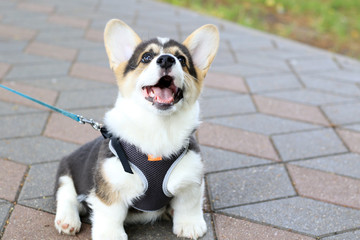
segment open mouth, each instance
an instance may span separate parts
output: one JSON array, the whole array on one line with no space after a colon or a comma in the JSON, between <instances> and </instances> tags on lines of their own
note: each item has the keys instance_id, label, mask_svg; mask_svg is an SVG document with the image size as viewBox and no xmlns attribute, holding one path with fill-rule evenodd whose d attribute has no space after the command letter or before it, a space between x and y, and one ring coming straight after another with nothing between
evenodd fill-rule
<instances>
[{"instance_id":1,"label":"open mouth","mask_svg":"<svg viewBox=\"0 0 360 240\"><path fill-rule=\"evenodd\" d=\"M156 85L150 86L146 86L142 87L142 92L146 100L147 100L153 103L158 109L165 110L172 106L178 102L183 98L183 91L182 89L175 86L173 77L169 76L170 75L166 75L162 77L161 77L157 83Z\"/></svg>"}]
</instances>

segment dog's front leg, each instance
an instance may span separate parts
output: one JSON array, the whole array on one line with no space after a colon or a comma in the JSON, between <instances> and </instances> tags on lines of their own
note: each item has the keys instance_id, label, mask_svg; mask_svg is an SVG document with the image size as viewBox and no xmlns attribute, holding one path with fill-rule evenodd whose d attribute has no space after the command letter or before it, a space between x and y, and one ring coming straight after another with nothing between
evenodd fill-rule
<instances>
[{"instance_id":1,"label":"dog's front leg","mask_svg":"<svg viewBox=\"0 0 360 240\"><path fill-rule=\"evenodd\" d=\"M89 201L93 212L92 215L92 240L127 240L128 238L123 226L125 219L127 215L128 209L127 205L123 201L113 203L111 204L107 204L104 202L94 194Z\"/></svg>"},{"instance_id":2,"label":"dog's front leg","mask_svg":"<svg viewBox=\"0 0 360 240\"><path fill-rule=\"evenodd\" d=\"M173 232L179 237L184 237L194 239L201 237L205 234L207 229L205 220L204 220L202 208L203 202L204 182L203 180L201 185L195 184L191 185L186 188L181 190L174 198L171 203L171 205L174 210L173 223Z\"/></svg>"}]
</instances>

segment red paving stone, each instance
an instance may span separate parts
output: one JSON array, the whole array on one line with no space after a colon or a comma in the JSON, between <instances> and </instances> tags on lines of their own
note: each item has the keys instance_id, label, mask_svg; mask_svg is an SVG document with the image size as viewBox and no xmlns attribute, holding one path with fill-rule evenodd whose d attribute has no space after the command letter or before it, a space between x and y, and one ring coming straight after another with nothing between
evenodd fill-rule
<instances>
[{"instance_id":1,"label":"red paving stone","mask_svg":"<svg viewBox=\"0 0 360 240\"><path fill-rule=\"evenodd\" d=\"M198 137L200 144L214 147L241 153L264 158L276 161L280 161L280 160L271 142L268 137L260 134L248 132L246 131L208 123L203 123L198 131Z\"/></svg>"},{"instance_id":2,"label":"red paving stone","mask_svg":"<svg viewBox=\"0 0 360 240\"><path fill-rule=\"evenodd\" d=\"M85 38L92 41L99 42L103 42L104 40L104 32L102 31L97 30L93 29L89 29L86 33Z\"/></svg>"},{"instance_id":3,"label":"red paving stone","mask_svg":"<svg viewBox=\"0 0 360 240\"><path fill-rule=\"evenodd\" d=\"M78 28L86 28L88 25L90 21L87 19L79 18L70 16L60 15L51 15L48 20L49 22L61 25Z\"/></svg>"},{"instance_id":4,"label":"red paving stone","mask_svg":"<svg viewBox=\"0 0 360 240\"><path fill-rule=\"evenodd\" d=\"M282 230L271 227L258 224L226 216L218 214L215 214L215 227L218 240L268 240L272 239L281 240L313 240L313 238Z\"/></svg>"},{"instance_id":5,"label":"red paving stone","mask_svg":"<svg viewBox=\"0 0 360 240\"><path fill-rule=\"evenodd\" d=\"M27 168L26 166L6 160L0 159L0 198L2 198L11 201L15 201L15 198L21 182L23 178Z\"/></svg>"},{"instance_id":6,"label":"red paving stone","mask_svg":"<svg viewBox=\"0 0 360 240\"><path fill-rule=\"evenodd\" d=\"M54 105L58 94L56 91L49 90L47 89L43 89L16 83L14 82L8 82L3 84L4 85L15 90L23 93L33 97L48 104L53 105ZM48 110L48 109L38 104L17 95L9 91L2 89L0 89L0 100L13 103L20 104L41 109Z\"/></svg>"},{"instance_id":7,"label":"red paving stone","mask_svg":"<svg viewBox=\"0 0 360 240\"><path fill-rule=\"evenodd\" d=\"M27 239L31 240L35 239L38 240L43 239L60 240L83 239L91 239L91 230L90 225L86 224L82 224L81 230L79 234L74 237L64 235L60 235L57 231L54 226L54 220L55 216L51 214L18 205L16 205L14 210L10 218L9 224L6 228L5 232L3 236L3 240Z\"/></svg>"},{"instance_id":8,"label":"red paving stone","mask_svg":"<svg viewBox=\"0 0 360 240\"><path fill-rule=\"evenodd\" d=\"M348 130L342 129L338 129L336 130L344 142L350 150L351 151L356 153L360 153L360 133Z\"/></svg>"},{"instance_id":9,"label":"red paving stone","mask_svg":"<svg viewBox=\"0 0 360 240\"><path fill-rule=\"evenodd\" d=\"M54 7L49 5L39 4L26 2L22 2L17 5L17 8L19 8L19 9L33 12L46 13L50 13L54 11Z\"/></svg>"},{"instance_id":10,"label":"red paving stone","mask_svg":"<svg viewBox=\"0 0 360 240\"><path fill-rule=\"evenodd\" d=\"M76 77L87 79L104 82L115 84L116 84L116 82L114 74L109 68L97 66L92 65L83 63L75 63L72 68L70 74L71 76Z\"/></svg>"},{"instance_id":11,"label":"red paving stone","mask_svg":"<svg viewBox=\"0 0 360 240\"><path fill-rule=\"evenodd\" d=\"M0 38L4 38L14 40L30 40L35 37L36 33L36 31L20 27L10 25L0 24Z\"/></svg>"},{"instance_id":12,"label":"red paving stone","mask_svg":"<svg viewBox=\"0 0 360 240\"><path fill-rule=\"evenodd\" d=\"M297 190L300 195L306 197L349 207L360 209L360 180L357 180L333 174L301 167L293 165L288 165L288 169Z\"/></svg>"},{"instance_id":13,"label":"red paving stone","mask_svg":"<svg viewBox=\"0 0 360 240\"><path fill-rule=\"evenodd\" d=\"M5 76L9 70L10 68L12 66L6 63L0 63L0 78L1 80L4 76L5 78Z\"/></svg>"},{"instance_id":14,"label":"red paving stone","mask_svg":"<svg viewBox=\"0 0 360 240\"><path fill-rule=\"evenodd\" d=\"M29 44L25 51L27 53L42 56L58 59L68 61L73 61L75 58L77 54L77 50L75 49L57 46L38 42L31 42L33 43Z\"/></svg>"},{"instance_id":15,"label":"red paving stone","mask_svg":"<svg viewBox=\"0 0 360 240\"><path fill-rule=\"evenodd\" d=\"M89 142L95 138L100 136L100 132L91 130L90 126L85 126L76 122L57 113L52 113L45 130L44 135L49 137L79 144L83 144Z\"/></svg>"},{"instance_id":16,"label":"red paving stone","mask_svg":"<svg viewBox=\"0 0 360 240\"><path fill-rule=\"evenodd\" d=\"M249 92L247 87L243 78L235 76L217 73L208 73L206 77L204 82L205 86L210 87L226 90L234 91L242 93L247 93Z\"/></svg>"},{"instance_id":17,"label":"red paving stone","mask_svg":"<svg viewBox=\"0 0 360 240\"><path fill-rule=\"evenodd\" d=\"M260 112L276 116L283 117L296 120L307 122L321 125L328 126L330 125L328 121L317 107L286 101L279 100L272 98L257 95L253 97L254 101L256 105Z\"/></svg>"}]
</instances>

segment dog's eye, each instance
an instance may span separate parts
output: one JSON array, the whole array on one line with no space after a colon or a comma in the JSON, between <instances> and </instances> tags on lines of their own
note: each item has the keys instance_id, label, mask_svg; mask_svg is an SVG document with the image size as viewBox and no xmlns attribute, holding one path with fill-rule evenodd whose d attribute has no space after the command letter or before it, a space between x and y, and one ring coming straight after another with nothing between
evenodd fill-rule
<instances>
[{"instance_id":1,"label":"dog's eye","mask_svg":"<svg viewBox=\"0 0 360 240\"><path fill-rule=\"evenodd\" d=\"M180 63L183 67L186 65L186 60L184 56L179 56L177 57Z\"/></svg>"},{"instance_id":2,"label":"dog's eye","mask_svg":"<svg viewBox=\"0 0 360 240\"><path fill-rule=\"evenodd\" d=\"M149 63L153 58L153 54L149 52L147 52L143 54L142 57L141 62L145 63Z\"/></svg>"}]
</instances>

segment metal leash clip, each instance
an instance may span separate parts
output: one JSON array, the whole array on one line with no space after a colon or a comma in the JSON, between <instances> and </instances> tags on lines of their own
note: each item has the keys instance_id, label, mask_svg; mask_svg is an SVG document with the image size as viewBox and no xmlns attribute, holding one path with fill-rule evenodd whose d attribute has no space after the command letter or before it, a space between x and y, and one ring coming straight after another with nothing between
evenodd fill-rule
<instances>
[{"instance_id":1,"label":"metal leash clip","mask_svg":"<svg viewBox=\"0 0 360 240\"><path fill-rule=\"evenodd\" d=\"M102 126L101 124L97 122L92 119L88 119L82 116L78 115L79 119L79 122L83 124L87 124L86 123L91 125L94 129L99 131L100 130Z\"/></svg>"}]
</instances>

